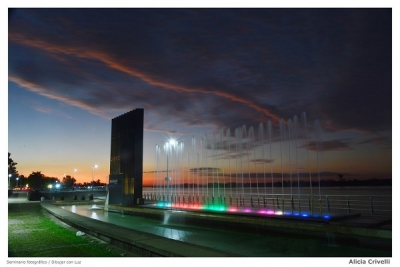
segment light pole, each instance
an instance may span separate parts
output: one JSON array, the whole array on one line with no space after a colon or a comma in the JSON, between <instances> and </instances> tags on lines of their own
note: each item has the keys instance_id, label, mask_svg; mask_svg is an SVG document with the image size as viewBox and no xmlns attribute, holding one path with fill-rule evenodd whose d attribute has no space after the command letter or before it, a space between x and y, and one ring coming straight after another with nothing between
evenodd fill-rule
<instances>
[{"instance_id":1,"label":"light pole","mask_svg":"<svg viewBox=\"0 0 400 267\"><path fill-rule=\"evenodd\" d=\"M76 167L73 171L73 179L75 179L75 172L77 171ZM72 186L73 191L74 191L74 187L75 183L73 183Z\"/></svg>"},{"instance_id":2,"label":"light pole","mask_svg":"<svg viewBox=\"0 0 400 267\"><path fill-rule=\"evenodd\" d=\"M92 191L93 191L94 177L94 169L98 167L99 166L95 164L94 166L93 164L92 171Z\"/></svg>"},{"instance_id":3,"label":"light pole","mask_svg":"<svg viewBox=\"0 0 400 267\"><path fill-rule=\"evenodd\" d=\"M18 189L18 184L19 178L18 176L16 179L16 186Z\"/></svg>"},{"instance_id":4,"label":"light pole","mask_svg":"<svg viewBox=\"0 0 400 267\"><path fill-rule=\"evenodd\" d=\"M9 179L8 182L8 187L10 190L10 181L12 174L8 174Z\"/></svg>"}]
</instances>

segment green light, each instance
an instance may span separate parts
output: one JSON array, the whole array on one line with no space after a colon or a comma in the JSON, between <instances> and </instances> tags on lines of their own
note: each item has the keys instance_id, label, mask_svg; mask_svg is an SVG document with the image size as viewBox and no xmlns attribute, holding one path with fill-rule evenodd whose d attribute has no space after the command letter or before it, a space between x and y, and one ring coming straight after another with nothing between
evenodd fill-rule
<instances>
[{"instance_id":1,"label":"green light","mask_svg":"<svg viewBox=\"0 0 400 267\"><path fill-rule=\"evenodd\" d=\"M216 211L225 211L227 210L226 206L222 205L209 205L207 206L203 206L204 211L205 210Z\"/></svg>"}]
</instances>

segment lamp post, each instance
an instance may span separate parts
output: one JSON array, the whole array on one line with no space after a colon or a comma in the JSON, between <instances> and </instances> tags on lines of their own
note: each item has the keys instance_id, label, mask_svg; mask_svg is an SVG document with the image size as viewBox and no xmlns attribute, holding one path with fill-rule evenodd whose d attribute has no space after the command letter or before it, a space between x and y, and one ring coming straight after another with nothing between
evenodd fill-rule
<instances>
[{"instance_id":1,"label":"lamp post","mask_svg":"<svg viewBox=\"0 0 400 267\"><path fill-rule=\"evenodd\" d=\"M73 171L73 179L75 179L75 172L77 171L76 167ZM73 192L74 190L74 184L73 182L72 186Z\"/></svg>"},{"instance_id":2,"label":"lamp post","mask_svg":"<svg viewBox=\"0 0 400 267\"><path fill-rule=\"evenodd\" d=\"M16 186L18 189L18 184L19 178L18 176L16 179Z\"/></svg>"},{"instance_id":3,"label":"lamp post","mask_svg":"<svg viewBox=\"0 0 400 267\"><path fill-rule=\"evenodd\" d=\"M12 174L8 174L9 179L8 182L8 187L10 190L10 181Z\"/></svg>"},{"instance_id":4,"label":"lamp post","mask_svg":"<svg viewBox=\"0 0 400 267\"><path fill-rule=\"evenodd\" d=\"M93 191L94 177L94 169L98 167L98 166L96 163L94 166L93 164L92 171L92 191Z\"/></svg>"}]
</instances>

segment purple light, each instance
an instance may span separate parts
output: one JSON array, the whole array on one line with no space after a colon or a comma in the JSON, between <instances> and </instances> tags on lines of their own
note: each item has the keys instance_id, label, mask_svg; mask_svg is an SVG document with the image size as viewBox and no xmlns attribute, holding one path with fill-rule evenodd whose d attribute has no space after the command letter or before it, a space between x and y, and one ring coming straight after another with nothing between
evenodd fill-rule
<instances>
[{"instance_id":1,"label":"purple light","mask_svg":"<svg viewBox=\"0 0 400 267\"><path fill-rule=\"evenodd\" d=\"M309 217L321 218L326 219L330 219L331 216L327 215L322 215L301 213L297 213L278 211L262 209L258 210L253 210L250 208L245 208L241 209L234 207L219 206L217 207L203 206L198 204L192 206L181 203L177 204L167 202L163 203L159 203L154 206L161 208L171 207L179 209L192 210L208 210L222 212L241 212L258 214L263 215L273 215L277 216L281 215L286 216L298 216L306 218Z\"/></svg>"}]
</instances>

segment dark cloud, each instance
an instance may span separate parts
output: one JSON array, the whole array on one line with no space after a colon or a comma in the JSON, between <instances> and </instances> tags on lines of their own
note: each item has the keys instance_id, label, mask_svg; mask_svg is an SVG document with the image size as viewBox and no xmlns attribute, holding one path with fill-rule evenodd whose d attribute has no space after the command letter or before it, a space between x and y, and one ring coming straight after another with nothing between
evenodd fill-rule
<instances>
[{"instance_id":1,"label":"dark cloud","mask_svg":"<svg viewBox=\"0 0 400 267\"><path fill-rule=\"evenodd\" d=\"M374 138L370 138L357 143L357 144L361 145L362 144L377 144L384 148L391 148L392 146L392 139L387 137L376 137Z\"/></svg>"},{"instance_id":2,"label":"dark cloud","mask_svg":"<svg viewBox=\"0 0 400 267\"><path fill-rule=\"evenodd\" d=\"M323 141L319 142L313 141L308 142L308 143L309 144L300 146L300 148L307 148L310 150L323 152L324 151L331 151L346 150L350 150L354 149L349 139L343 139L341 140L337 140Z\"/></svg>"},{"instance_id":3,"label":"dark cloud","mask_svg":"<svg viewBox=\"0 0 400 267\"><path fill-rule=\"evenodd\" d=\"M134 107L143 107L161 120L173 120L189 125L207 124L234 129L243 125L256 125L261 121L273 120L275 124L282 118L287 119L306 110L311 122L318 117L325 127L338 130L350 129L365 132L391 131L391 9L119 9L14 9L9 19L9 79L32 90L107 117L117 109L128 110ZM348 149L347 145L339 140L324 144L327 149Z\"/></svg>"}]
</instances>

